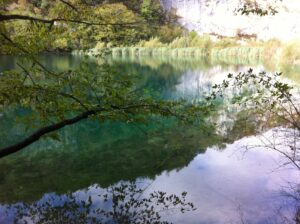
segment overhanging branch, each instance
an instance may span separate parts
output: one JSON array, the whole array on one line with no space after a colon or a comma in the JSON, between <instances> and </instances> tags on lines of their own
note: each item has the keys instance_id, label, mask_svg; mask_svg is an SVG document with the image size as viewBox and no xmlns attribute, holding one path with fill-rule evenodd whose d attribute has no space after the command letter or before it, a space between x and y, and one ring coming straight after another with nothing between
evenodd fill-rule
<instances>
[{"instance_id":1,"label":"overhanging branch","mask_svg":"<svg viewBox=\"0 0 300 224\"><path fill-rule=\"evenodd\" d=\"M79 13L78 9L73 5L67 1L63 0L58 0L69 7L78 13Z\"/></svg>"},{"instance_id":2,"label":"overhanging branch","mask_svg":"<svg viewBox=\"0 0 300 224\"><path fill-rule=\"evenodd\" d=\"M61 22L74 23L87 25L94 26L132 26L140 24L144 23L142 22L136 22L116 23L105 23L107 22L101 23L97 22L87 21L72 19L61 18L47 19L35 17L24 15L15 14L5 15L1 15L0 13L0 22L5 21L12 21L17 20L32 21L39 22L51 25L54 25L55 22Z\"/></svg>"},{"instance_id":3,"label":"overhanging branch","mask_svg":"<svg viewBox=\"0 0 300 224\"><path fill-rule=\"evenodd\" d=\"M14 153L19 151L24 148L37 141L42 137L45 135L58 130L66 126L68 126L76 123L100 112L104 110L100 108L101 109L98 109L87 111L75 117L61 121L55 124L44 127L36 131L31 135L23 140L22 141L10 146L0 149L0 158Z\"/></svg>"},{"instance_id":4,"label":"overhanging branch","mask_svg":"<svg viewBox=\"0 0 300 224\"><path fill-rule=\"evenodd\" d=\"M101 107L93 109L84 112L72 118L63 120L59 122L39 129L32 134L21 141L17 143L4 148L0 149L0 158L4 157L17 152L21 150L35 142L39 140L39 139L47 134L57 131L67 126L72 125L81 121L87 119L91 116L96 115L100 113L109 110ZM158 106L160 105L154 104L137 104L135 105L130 105L122 107L115 106L111 105L111 109L120 111L122 113L128 113L132 109L142 108L142 109L146 110L151 108L157 111L162 114L168 114L169 116L173 116L181 119L183 117L173 112L168 108L164 107Z\"/></svg>"}]
</instances>

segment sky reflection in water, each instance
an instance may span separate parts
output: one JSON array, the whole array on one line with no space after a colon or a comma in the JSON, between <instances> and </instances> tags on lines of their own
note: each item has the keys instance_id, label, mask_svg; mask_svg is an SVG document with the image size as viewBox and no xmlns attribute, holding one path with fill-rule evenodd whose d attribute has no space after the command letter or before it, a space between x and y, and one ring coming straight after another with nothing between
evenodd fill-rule
<instances>
[{"instance_id":1,"label":"sky reflection in water","mask_svg":"<svg viewBox=\"0 0 300 224\"><path fill-rule=\"evenodd\" d=\"M175 170L157 175L154 180L137 178L136 183L141 186L150 183L150 186L144 194L157 190L178 194L184 191L188 191L188 199L194 203L198 210L184 214L175 211L166 213L163 217L170 221L177 223L240 223L241 217L248 223L280 223L280 218L277 211L279 208L283 214L289 217L293 216L295 207L294 202L283 196L281 191L288 186L288 181L293 182L299 178L299 173L295 170L287 169L278 169L279 163L282 159L279 155L271 151L266 151L261 149L251 150L244 154L241 150L249 140L252 144L256 140L252 137L243 139L227 146L225 150L221 151L216 148L209 148L206 153L197 155L186 168ZM93 206L101 207L102 203L96 196L106 191L100 187L94 185L71 194L77 198L86 200L91 195L93 199ZM54 197L56 201L64 200L65 195L58 195L54 193L48 193L39 201L47 201L50 196ZM0 215L6 224L9 218L5 215L6 205L1 205Z\"/></svg>"}]
</instances>

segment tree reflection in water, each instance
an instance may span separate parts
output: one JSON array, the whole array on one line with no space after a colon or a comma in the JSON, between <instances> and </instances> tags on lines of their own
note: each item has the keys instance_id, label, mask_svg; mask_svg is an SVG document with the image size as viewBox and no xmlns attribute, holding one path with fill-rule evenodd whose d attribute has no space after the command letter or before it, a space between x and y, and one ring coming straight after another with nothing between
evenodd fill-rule
<instances>
[{"instance_id":1,"label":"tree reflection in water","mask_svg":"<svg viewBox=\"0 0 300 224\"><path fill-rule=\"evenodd\" d=\"M14 223L71 223L120 223L124 224L155 223L169 223L163 220L163 213L173 211L178 211L182 213L195 210L194 204L186 200L187 192L182 192L181 195L170 194L160 191L154 191L146 195L144 193L148 187L142 188L133 183L121 183L113 187L110 187L105 193L94 196L94 195L82 200L74 194L62 196L52 195L43 200L29 204L23 203L12 205L8 207L8 211L16 211Z\"/></svg>"},{"instance_id":2,"label":"tree reflection in water","mask_svg":"<svg viewBox=\"0 0 300 224\"><path fill-rule=\"evenodd\" d=\"M231 106L238 106L238 115L234 121L233 130L243 119L245 124L250 124L250 135L256 134L257 140L246 143L243 148L247 151L254 149L270 150L275 152L282 156L283 160L279 162L278 169L284 168L295 168L300 172L300 90L298 86L281 77L283 73L268 74L265 72L256 72L252 69L247 70L236 75L228 74L227 79L220 84L213 86L214 92L206 99L210 100L224 97L232 103ZM299 183L289 185L289 189L284 191L284 194L294 200L294 214L292 219L281 214L282 208L278 209L276 215L283 219L280 223L300 223L300 187Z\"/></svg>"},{"instance_id":3,"label":"tree reflection in water","mask_svg":"<svg viewBox=\"0 0 300 224\"><path fill-rule=\"evenodd\" d=\"M292 219L292 220L287 217L283 216L283 219L286 221L283 223L293 223L300 224L300 184L290 183L289 184L288 188L284 189L283 191L283 195L290 199L292 199L294 206L294 216ZM280 211L279 212L280 214Z\"/></svg>"}]
</instances>

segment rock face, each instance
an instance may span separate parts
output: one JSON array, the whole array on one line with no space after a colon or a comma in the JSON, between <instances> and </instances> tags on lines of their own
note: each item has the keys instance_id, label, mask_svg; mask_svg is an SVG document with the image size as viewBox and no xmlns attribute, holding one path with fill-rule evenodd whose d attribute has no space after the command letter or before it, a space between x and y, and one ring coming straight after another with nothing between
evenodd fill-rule
<instances>
[{"instance_id":1,"label":"rock face","mask_svg":"<svg viewBox=\"0 0 300 224\"><path fill-rule=\"evenodd\" d=\"M179 22L189 30L195 30L200 34L211 33L223 36L236 36L238 33L250 35L259 39L265 40L273 38L277 38L281 40L286 41L293 39L300 38L300 0L291 0L275 1L271 6L275 6L279 13L273 16L268 16L262 17L254 15L248 16L236 14L234 10L240 6L240 0L161 0L161 3L165 10L169 11L174 10L179 17L180 17Z\"/></svg>"}]
</instances>

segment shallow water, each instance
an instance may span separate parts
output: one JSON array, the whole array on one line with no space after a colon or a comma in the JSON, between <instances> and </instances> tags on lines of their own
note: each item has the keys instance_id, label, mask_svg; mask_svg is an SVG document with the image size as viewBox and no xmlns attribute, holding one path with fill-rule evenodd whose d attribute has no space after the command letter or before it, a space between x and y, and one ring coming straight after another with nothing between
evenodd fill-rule
<instances>
[{"instance_id":1,"label":"shallow water","mask_svg":"<svg viewBox=\"0 0 300 224\"><path fill-rule=\"evenodd\" d=\"M245 153L244 145L255 144L257 137L242 137L250 134L244 126L239 126L240 130L227 131L226 139L208 124L198 127L183 126L174 128L172 120L160 122L153 120L147 125L131 125L114 122L102 124L91 121L83 122L61 130L61 141L43 140L19 153L0 160L0 223L11 223L15 220L21 221L37 222L35 218L47 215L48 219L55 223L59 223L56 216L65 217L71 222L79 210L86 216L81 219L76 219L75 223L93 222L88 218L99 217L95 212L98 208L111 210L112 203L104 203L100 196L125 183L135 183L137 189L144 189L142 196L135 197L136 200L149 197L150 193L158 190L171 194L179 195L183 192L187 192L187 199L193 203L197 210L183 213L178 209L161 212L161 219L176 223L283 223L283 217L292 219L298 206L295 202L282 194L283 189L298 181L299 173L291 167L279 168L283 158L276 153L262 148L250 150ZM138 74L141 78L141 85L159 93L160 97L167 99L181 98L192 99L200 99L204 92L209 90L213 83L221 81L229 72L234 73L248 69L246 65L213 65L204 61L148 59L134 60L114 59L108 60L121 72ZM0 144L5 144L21 137L21 127L14 123L14 113L25 113L22 111L4 113L0 118L0 123L2 128ZM39 58L52 70L62 70L76 67L82 59L74 56L64 55L59 56L45 55ZM14 68L16 59L1 56L1 70ZM220 119L225 127L225 131L231 127L231 115L228 111L223 113ZM87 203L91 201L88 211L81 201ZM262 70L263 66L257 66L256 70Z\"/></svg>"}]
</instances>

